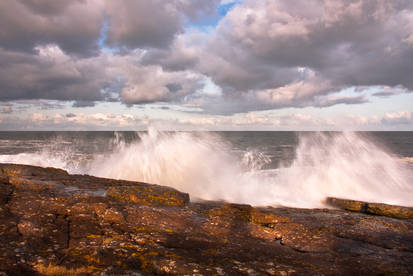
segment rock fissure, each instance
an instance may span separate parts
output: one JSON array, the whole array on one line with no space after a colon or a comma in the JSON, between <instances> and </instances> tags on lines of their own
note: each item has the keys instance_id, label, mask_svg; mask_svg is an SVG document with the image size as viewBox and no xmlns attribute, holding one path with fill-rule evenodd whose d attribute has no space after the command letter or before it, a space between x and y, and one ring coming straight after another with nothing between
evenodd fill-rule
<instances>
[{"instance_id":1,"label":"rock fissure","mask_svg":"<svg viewBox=\"0 0 413 276\"><path fill-rule=\"evenodd\" d=\"M374 275L378 274L413 275L413 220L408 218L410 208L365 204L358 205L363 212L385 207L393 217L367 215L343 210L282 208L257 208L248 205L206 201L194 203L189 203L189 196L171 188L136 182L98 178L82 175L70 175L61 170L20 165L0 164L0 179L4 189L0 191L0 271L10 275L21 275L52 274L51 269L60 270L62 275L131 275L135 273L146 275L154 273L172 275L214 274L227 275L251 274L264 275ZM8 176L14 179L11 183L3 183ZM404 219L394 218L399 212ZM106 195L95 191L107 191Z\"/></svg>"},{"instance_id":2,"label":"rock fissure","mask_svg":"<svg viewBox=\"0 0 413 276\"><path fill-rule=\"evenodd\" d=\"M401 248L397 246L391 246L388 244L384 244L379 242L381 240L377 240L378 242L373 242L366 239L359 238L355 237L347 236L338 234L334 234L335 237L342 239L353 240L351 241L359 242L373 246L385 249L386 250L393 250L404 251L413 253L413 250L406 248ZM412 241L409 242L412 243Z\"/></svg>"},{"instance_id":3,"label":"rock fissure","mask_svg":"<svg viewBox=\"0 0 413 276\"><path fill-rule=\"evenodd\" d=\"M303 250L288 244L284 242L282 237L280 238L275 238L274 241L282 246L284 246L297 252L307 254L307 253L314 254L319 254L328 253L328 251L321 251Z\"/></svg>"},{"instance_id":4,"label":"rock fissure","mask_svg":"<svg viewBox=\"0 0 413 276\"><path fill-rule=\"evenodd\" d=\"M65 215L63 216L65 217L63 217L66 222L66 241L65 248L68 249L70 248L71 232L71 222L69 216Z\"/></svg>"},{"instance_id":5,"label":"rock fissure","mask_svg":"<svg viewBox=\"0 0 413 276\"><path fill-rule=\"evenodd\" d=\"M10 191L6 196L4 202L5 206L6 205L9 203L13 196L15 189L13 186L9 185L10 189Z\"/></svg>"}]
</instances>

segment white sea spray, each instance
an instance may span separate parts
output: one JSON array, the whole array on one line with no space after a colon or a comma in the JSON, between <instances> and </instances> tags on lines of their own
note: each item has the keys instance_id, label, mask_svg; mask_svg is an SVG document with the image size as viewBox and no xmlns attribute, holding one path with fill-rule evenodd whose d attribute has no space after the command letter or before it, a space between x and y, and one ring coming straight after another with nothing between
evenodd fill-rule
<instances>
[{"instance_id":1,"label":"white sea spray","mask_svg":"<svg viewBox=\"0 0 413 276\"><path fill-rule=\"evenodd\" d=\"M54 141L40 151L32 153L22 153L15 155L0 155L0 162L7 162L64 168L72 173L85 173L97 176L153 183L170 186L190 194L192 199L223 200L233 202L264 206L276 206L280 205L306 208L325 207L324 200L329 196L409 206L413 206L413 178L412 169L408 162L402 161L376 142L362 134L349 132L337 133L308 133L300 136L293 161L272 170L263 170L271 160L267 153L252 149L242 152L235 152L233 147L220 136L212 133L170 132L161 132L150 128L147 133L139 133L139 139L126 143L120 134L116 134L111 143L109 152L96 154L87 157L80 155L73 145L58 149L56 145L62 145L61 141Z\"/></svg>"}]
</instances>

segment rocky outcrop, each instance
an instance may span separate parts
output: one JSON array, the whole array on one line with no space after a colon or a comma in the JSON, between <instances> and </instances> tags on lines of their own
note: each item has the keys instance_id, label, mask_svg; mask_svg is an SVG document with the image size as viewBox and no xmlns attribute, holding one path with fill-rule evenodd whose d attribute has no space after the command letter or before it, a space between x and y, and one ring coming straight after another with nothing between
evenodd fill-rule
<instances>
[{"instance_id":1,"label":"rocky outcrop","mask_svg":"<svg viewBox=\"0 0 413 276\"><path fill-rule=\"evenodd\" d=\"M150 275L154 274L201 275L413 275L413 220L408 217L403 219L342 210L325 209L257 208L247 205L218 202L190 202L188 195L167 187L134 182L99 178L83 175L70 175L63 170L0 163L0 275Z\"/></svg>"},{"instance_id":2,"label":"rocky outcrop","mask_svg":"<svg viewBox=\"0 0 413 276\"><path fill-rule=\"evenodd\" d=\"M368 214L384 216L402 219L413 219L413 208L409 207L398 206L385 204L381 203L371 203L360 201L344 199L330 197L326 199L326 203L331 205L331 206L351 211L364 213Z\"/></svg>"}]
</instances>

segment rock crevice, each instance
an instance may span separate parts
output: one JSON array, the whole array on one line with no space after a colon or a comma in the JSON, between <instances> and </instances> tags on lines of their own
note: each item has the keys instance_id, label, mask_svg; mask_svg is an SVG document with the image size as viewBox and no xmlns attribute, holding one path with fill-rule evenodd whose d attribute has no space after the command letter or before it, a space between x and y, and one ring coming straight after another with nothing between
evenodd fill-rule
<instances>
[{"instance_id":1,"label":"rock crevice","mask_svg":"<svg viewBox=\"0 0 413 276\"><path fill-rule=\"evenodd\" d=\"M335 199L328 201L339 209L256 208L249 205L220 202L189 202L189 195L171 188L150 184L100 178L84 175L71 175L59 169L7 164L0 164L0 264L0 275L133 275L171 274L180 275L386 275L413 275L413 221L409 214L409 208ZM396 215L398 209L402 215Z\"/></svg>"}]
</instances>

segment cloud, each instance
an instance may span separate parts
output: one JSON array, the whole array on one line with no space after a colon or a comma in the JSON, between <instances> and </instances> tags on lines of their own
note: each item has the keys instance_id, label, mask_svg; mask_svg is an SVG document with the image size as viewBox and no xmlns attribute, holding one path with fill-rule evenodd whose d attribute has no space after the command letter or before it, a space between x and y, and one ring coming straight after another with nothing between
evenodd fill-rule
<instances>
[{"instance_id":1,"label":"cloud","mask_svg":"<svg viewBox=\"0 0 413 276\"><path fill-rule=\"evenodd\" d=\"M76 117L76 114L72 113L68 113L65 115L67 118L71 118Z\"/></svg>"},{"instance_id":2,"label":"cloud","mask_svg":"<svg viewBox=\"0 0 413 276\"><path fill-rule=\"evenodd\" d=\"M125 0L117 1L105 1L105 11L107 16L108 26L106 43L113 47L125 47L130 49L151 47L156 48L167 48L171 43L176 35L183 32L186 19L194 20L203 15L210 15L215 12L215 8L219 1L215 0L210 1L198 0L191 1L181 0L157 0L147 1Z\"/></svg>"},{"instance_id":3,"label":"cloud","mask_svg":"<svg viewBox=\"0 0 413 276\"><path fill-rule=\"evenodd\" d=\"M196 41L195 35L190 35L190 36L181 34L176 37L171 44L168 49L151 49L145 52L142 58L142 64L149 65L161 65L164 70L171 71L180 71L189 69L193 69L199 61L199 54L197 48L189 46L197 42Z\"/></svg>"},{"instance_id":4,"label":"cloud","mask_svg":"<svg viewBox=\"0 0 413 276\"><path fill-rule=\"evenodd\" d=\"M402 111L398 112L390 112L385 114L381 121L384 124L392 125L397 124L412 124L413 126L413 113L411 112L405 111Z\"/></svg>"},{"instance_id":5,"label":"cloud","mask_svg":"<svg viewBox=\"0 0 413 276\"><path fill-rule=\"evenodd\" d=\"M206 42L198 50L199 61L195 68L212 79L216 84L222 88L225 96L220 100L229 104L228 110L233 110L232 103L239 101L244 111L300 106L328 106L341 103L363 103L368 100L363 97L345 97L319 101L320 97L350 87L384 86L390 89L412 91L413 52L410 40L413 28L413 2L401 0L397 1L336 0L290 1L285 0L263 1L246 0L233 8L219 24L215 33L206 38ZM225 110L225 104L221 103L221 110ZM209 105L203 107L209 113ZM211 112L220 113L214 107ZM214 102L211 106L217 107ZM246 98L250 104L245 103Z\"/></svg>"},{"instance_id":6,"label":"cloud","mask_svg":"<svg viewBox=\"0 0 413 276\"><path fill-rule=\"evenodd\" d=\"M207 1L199 0L192 1L180 0L155 0L151 1L137 0L121 0L117 1L103 0L84 0L62 1L30 0L5 0L0 2L0 26L8 26L0 31L0 47L9 50L18 50L28 52L32 52L35 47L48 44L56 44L65 52L82 56L97 55L99 51L98 42L101 38L103 28L106 23L106 42L109 46L133 49L145 47L156 47L163 48L168 46L176 34L181 33L186 20L196 20L200 17L214 13L218 0Z\"/></svg>"},{"instance_id":7,"label":"cloud","mask_svg":"<svg viewBox=\"0 0 413 276\"><path fill-rule=\"evenodd\" d=\"M140 55L133 52L125 55L113 55L109 53L101 52L99 56L78 59L65 53L56 45L36 46L37 54L22 53L0 49L0 54L2 58L0 70L0 100L4 101L17 100L43 99L67 101L75 101L73 107L93 106L95 101L121 101L126 104L135 104L162 101L178 101L187 95L196 91L203 86L203 76L189 71L169 72L165 71L158 65L150 65L146 66L140 64Z\"/></svg>"},{"instance_id":8,"label":"cloud","mask_svg":"<svg viewBox=\"0 0 413 276\"><path fill-rule=\"evenodd\" d=\"M170 0L138 1L80 0L51 2L44 0L0 0L0 25L5 26L0 33L0 101L33 100L40 99L72 102L74 107L89 106L102 101L119 101L127 105L161 102L195 106L205 114L230 114L290 107L326 107L339 104L362 104L369 101L363 88L374 86L384 88L372 96L382 97L411 92L413 87L413 2L406 0L327 0L295 1L283 0L205 1ZM215 28L207 31L197 31L194 23L201 23L209 16L216 16L217 7L227 4L232 5ZM211 93L204 89L206 79L210 81L219 93ZM360 95L348 95L341 91L353 87Z\"/></svg>"},{"instance_id":9,"label":"cloud","mask_svg":"<svg viewBox=\"0 0 413 276\"><path fill-rule=\"evenodd\" d=\"M64 53L57 45L46 45L48 46L36 47L36 54L24 53L6 50L0 48L1 67L0 68L0 100L38 99L73 100L82 100L87 101L102 100L106 97L101 90L111 81L111 77L106 74L103 59L96 57L77 59Z\"/></svg>"},{"instance_id":10,"label":"cloud","mask_svg":"<svg viewBox=\"0 0 413 276\"><path fill-rule=\"evenodd\" d=\"M53 2L42 0L5 0L0 2L0 25L3 26L0 35L0 47L6 50L16 50L28 52L32 52L36 46L54 43L66 52L82 56L94 54L98 53L98 48L97 41L99 37L103 19L103 15L101 1L95 0L53 1Z\"/></svg>"},{"instance_id":11,"label":"cloud","mask_svg":"<svg viewBox=\"0 0 413 276\"><path fill-rule=\"evenodd\" d=\"M73 107L91 107L95 106L95 103L92 101L75 101L72 106Z\"/></svg>"},{"instance_id":12,"label":"cloud","mask_svg":"<svg viewBox=\"0 0 413 276\"><path fill-rule=\"evenodd\" d=\"M254 64L268 65L286 68L302 67L310 69L335 82L354 86L368 84L384 84L391 83L391 86L402 84L411 87L411 81L406 72L400 76L392 74L381 81L382 72L390 69L395 64L400 71L403 67L410 68L411 52L403 40L411 33L411 29L403 26L412 23L412 8L413 4L409 1L378 1L354 0L349 1L333 0L294 1L280 0L276 1L246 1L229 12L227 16L218 27L218 32L235 50L244 52Z\"/></svg>"},{"instance_id":13,"label":"cloud","mask_svg":"<svg viewBox=\"0 0 413 276\"><path fill-rule=\"evenodd\" d=\"M12 113L13 109L13 105L11 104L2 104L4 105L0 105L1 109L0 108L0 113L4 114L8 114Z\"/></svg>"},{"instance_id":14,"label":"cloud","mask_svg":"<svg viewBox=\"0 0 413 276\"><path fill-rule=\"evenodd\" d=\"M73 114L75 113L59 114L48 114L36 112L27 116L19 117L8 114L0 114L0 129L7 130L32 130L39 129L46 130L55 129L80 130L88 129L89 130L111 130L115 129L120 130L129 130L146 128L148 123L146 118L130 114L98 113L87 114L83 113Z\"/></svg>"},{"instance_id":15,"label":"cloud","mask_svg":"<svg viewBox=\"0 0 413 276\"><path fill-rule=\"evenodd\" d=\"M328 94L330 95L323 96L319 96L315 97L315 100L313 106L318 107L327 107L339 104L344 104L348 105L357 104L362 104L368 102L368 101L365 95L350 96L348 95L340 95Z\"/></svg>"},{"instance_id":16,"label":"cloud","mask_svg":"<svg viewBox=\"0 0 413 276\"><path fill-rule=\"evenodd\" d=\"M383 86L385 87L381 87L378 92L373 93L373 96L379 97L383 97L383 98L392 96L409 92L410 91L402 87L393 87Z\"/></svg>"},{"instance_id":17,"label":"cloud","mask_svg":"<svg viewBox=\"0 0 413 276\"><path fill-rule=\"evenodd\" d=\"M189 71L182 71L172 72L164 71L159 65L137 66L129 63L128 59L123 58L119 60L117 70L119 70L118 74L122 74L125 79L125 83L120 94L122 102L129 104L137 104L163 101L164 102L178 102L190 94L195 92L203 86L203 79L202 75Z\"/></svg>"}]
</instances>

